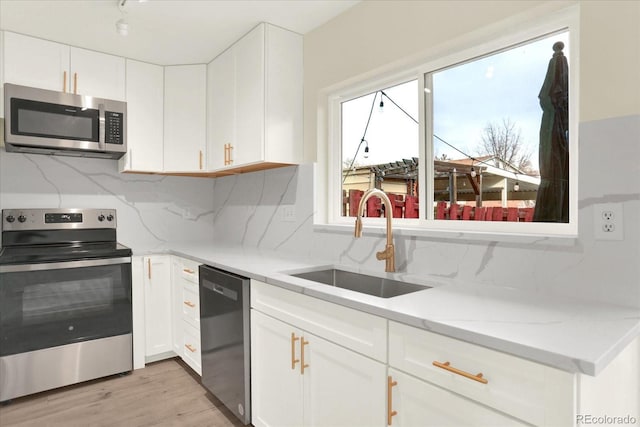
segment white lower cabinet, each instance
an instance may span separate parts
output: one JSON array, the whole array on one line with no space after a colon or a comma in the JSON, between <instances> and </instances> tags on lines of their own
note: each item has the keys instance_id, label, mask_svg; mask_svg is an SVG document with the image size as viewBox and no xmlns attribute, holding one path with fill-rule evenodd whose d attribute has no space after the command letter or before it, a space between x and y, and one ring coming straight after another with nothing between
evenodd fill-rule
<instances>
[{"instance_id":1,"label":"white lower cabinet","mask_svg":"<svg viewBox=\"0 0 640 427\"><path fill-rule=\"evenodd\" d=\"M386 369L385 365L252 309L252 424L257 427L266 426L383 426L385 421L385 391Z\"/></svg>"},{"instance_id":2,"label":"white lower cabinet","mask_svg":"<svg viewBox=\"0 0 640 427\"><path fill-rule=\"evenodd\" d=\"M265 315L255 310L251 310L251 382L252 394L252 424L257 427L295 426L300 427L303 423L303 383L304 377L300 372L299 358L300 352L300 331L290 325Z\"/></svg>"},{"instance_id":3,"label":"white lower cabinet","mask_svg":"<svg viewBox=\"0 0 640 427\"><path fill-rule=\"evenodd\" d=\"M386 395L385 391L386 365L368 358L316 336L305 333L303 337L306 343L304 348L307 353L304 360L309 365L305 370L304 387L304 426L340 426L349 427L354 426L384 426L386 410Z\"/></svg>"},{"instance_id":4,"label":"white lower cabinet","mask_svg":"<svg viewBox=\"0 0 640 427\"><path fill-rule=\"evenodd\" d=\"M143 276L145 319L145 354L147 362L161 359L166 354L172 354L172 318L171 314L172 300L170 255L156 255L142 257L143 269Z\"/></svg>"},{"instance_id":5,"label":"white lower cabinet","mask_svg":"<svg viewBox=\"0 0 640 427\"><path fill-rule=\"evenodd\" d=\"M172 313L173 321L173 351L197 373L201 375L200 321L199 298L199 285L198 262L174 256L172 257L173 307Z\"/></svg>"},{"instance_id":6,"label":"white lower cabinet","mask_svg":"<svg viewBox=\"0 0 640 427\"><path fill-rule=\"evenodd\" d=\"M574 425L574 401L575 375L533 362L417 328L389 321L389 365L392 370L398 370L423 380L425 389L433 390L430 395L437 396L434 410L442 418L451 417L452 423L461 415L456 406L447 404L457 399L471 408L480 405L490 408L490 412L476 410L481 416L475 421L470 414L463 425L494 425L483 420L495 417L497 421L502 413L512 417L511 424L525 423L551 426ZM398 386L394 387L394 396L400 386L400 380Z\"/></svg>"},{"instance_id":7,"label":"white lower cabinet","mask_svg":"<svg viewBox=\"0 0 640 427\"><path fill-rule=\"evenodd\" d=\"M392 382L390 389L390 406L393 411L389 425L400 427L434 427L453 426L457 427L470 426L522 426L529 425L502 413L463 397L455 393L391 368L388 372Z\"/></svg>"},{"instance_id":8,"label":"white lower cabinet","mask_svg":"<svg viewBox=\"0 0 640 427\"><path fill-rule=\"evenodd\" d=\"M252 280L251 285L252 349L252 424L257 427L301 426L384 426L386 422L386 347L387 321L382 318Z\"/></svg>"}]
</instances>

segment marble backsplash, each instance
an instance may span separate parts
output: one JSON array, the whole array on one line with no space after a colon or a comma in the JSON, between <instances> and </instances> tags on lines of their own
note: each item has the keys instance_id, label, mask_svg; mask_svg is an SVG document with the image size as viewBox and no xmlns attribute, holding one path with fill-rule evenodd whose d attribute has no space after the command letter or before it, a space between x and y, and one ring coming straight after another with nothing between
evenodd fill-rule
<instances>
[{"instance_id":1,"label":"marble backsplash","mask_svg":"<svg viewBox=\"0 0 640 427\"><path fill-rule=\"evenodd\" d=\"M441 283L460 282L508 287L630 306L640 308L640 161L640 115L585 123L580 125L579 170L579 236L571 245L516 243L499 241L395 236L397 272L426 277ZM354 239L351 234L313 230L313 165L291 167L216 179L213 188L214 212L213 219L215 240L294 256L305 256L382 272L385 264L375 259L375 252L384 247L384 237L372 236ZM622 203L624 211L624 241L602 241L594 239L593 206L598 203ZM293 221L284 211L292 209L295 213Z\"/></svg>"},{"instance_id":2,"label":"marble backsplash","mask_svg":"<svg viewBox=\"0 0 640 427\"><path fill-rule=\"evenodd\" d=\"M365 236L355 240L351 234L313 230L314 165L303 165L214 179L117 173L117 161L9 153L0 149L0 208L82 207L115 208L118 213L118 240L139 254L164 250L170 242L212 242L244 246L287 256L300 256L382 272L384 264L375 259L375 252L384 246L384 236ZM396 236L396 268L402 274L423 276L438 283L460 282L516 288L624 305L640 308L640 149L640 115L584 123L580 125L579 172L579 236L572 245L536 245L498 241ZM622 203L624 210L624 241L594 240L593 205L610 202Z\"/></svg>"},{"instance_id":3,"label":"marble backsplash","mask_svg":"<svg viewBox=\"0 0 640 427\"><path fill-rule=\"evenodd\" d=\"M178 241L213 241L213 180L196 178L135 174L122 174L118 172L117 161L100 159L67 157L13 153L8 153L1 149L0 154L0 208L115 208L117 212L117 237L119 242L130 247L138 254L162 250L167 242Z\"/></svg>"}]
</instances>

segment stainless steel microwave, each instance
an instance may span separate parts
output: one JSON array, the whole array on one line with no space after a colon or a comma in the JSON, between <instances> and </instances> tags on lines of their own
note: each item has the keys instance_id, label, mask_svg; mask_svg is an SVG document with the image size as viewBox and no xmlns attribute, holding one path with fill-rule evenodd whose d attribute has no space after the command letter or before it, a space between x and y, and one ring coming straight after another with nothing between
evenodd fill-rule
<instances>
[{"instance_id":1,"label":"stainless steel microwave","mask_svg":"<svg viewBox=\"0 0 640 427\"><path fill-rule=\"evenodd\" d=\"M6 83L4 87L5 117L5 147L6 151L117 159L123 156L127 149L126 133L127 125L126 102L105 99L22 86Z\"/></svg>"}]
</instances>

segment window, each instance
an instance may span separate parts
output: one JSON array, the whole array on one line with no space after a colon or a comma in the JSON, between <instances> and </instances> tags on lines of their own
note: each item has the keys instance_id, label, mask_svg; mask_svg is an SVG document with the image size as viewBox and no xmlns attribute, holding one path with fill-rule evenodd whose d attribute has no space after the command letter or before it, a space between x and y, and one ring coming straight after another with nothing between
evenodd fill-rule
<instances>
[{"instance_id":1,"label":"window","mask_svg":"<svg viewBox=\"0 0 640 427\"><path fill-rule=\"evenodd\" d=\"M392 201L395 228L516 233L539 235L575 235L577 228L577 175L576 171L577 121L576 95L571 89L576 88L577 63L571 53L577 38L569 25L556 23L474 48L432 61L411 72L389 77L383 83L377 82L350 93L346 91L331 98L330 105L334 125L329 170L329 222L350 224L365 191L372 188L382 189ZM362 211L369 217L384 217L384 207L376 197L369 199ZM375 220L368 220L366 224L380 224Z\"/></svg>"}]
</instances>

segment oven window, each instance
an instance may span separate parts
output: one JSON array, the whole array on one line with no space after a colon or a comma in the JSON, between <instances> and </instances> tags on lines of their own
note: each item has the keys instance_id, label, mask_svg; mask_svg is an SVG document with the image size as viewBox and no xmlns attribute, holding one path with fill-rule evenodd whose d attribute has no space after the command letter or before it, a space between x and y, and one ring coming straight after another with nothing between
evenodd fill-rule
<instances>
[{"instance_id":1,"label":"oven window","mask_svg":"<svg viewBox=\"0 0 640 427\"><path fill-rule=\"evenodd\" d=\"M95 315L111 311L114 291L109 278L95 278L87 280L62 281L54 284L48 283L34 284L25 289L23 295L23 307L22 311L23 321L25 325L73 317Z\"/></svg>"},{"instance_id":2,"label":"oven window","mask_svg":"<svg viewBox=\"0 0 640 427\"><path fill-rule=\"evenodd\" d=\"M89 340L131 333L132 326L131 301L131 264L119 264L115 265L5 273L0 274L0 356L4 356Z\"/></svg>"}]
</instances>

